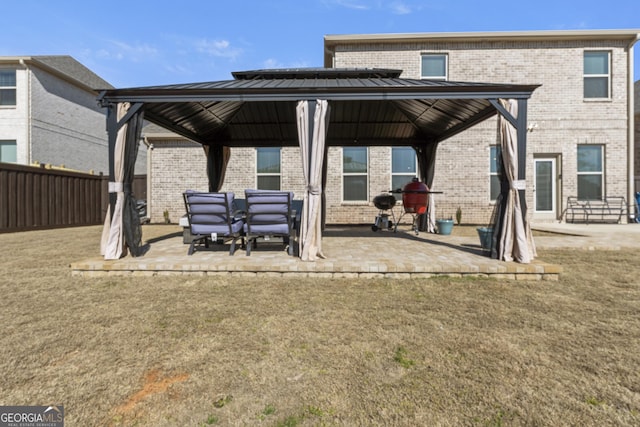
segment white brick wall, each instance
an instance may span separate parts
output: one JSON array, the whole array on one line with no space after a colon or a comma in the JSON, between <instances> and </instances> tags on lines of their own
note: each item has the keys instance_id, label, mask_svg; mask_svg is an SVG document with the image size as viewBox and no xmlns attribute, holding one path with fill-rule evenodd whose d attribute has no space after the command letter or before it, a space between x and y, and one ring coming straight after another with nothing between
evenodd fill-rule
<instances>
[{"instance_id":1,"label":"white brick wall","mask_svg":"<svg viewBox=\"0 0 640 427\"><path fill-rule=\"evenodd\" d=\"M577 144L601 144L605 146L606 195L627 196L627 118L627 54L623 43L617 41L588 42L566 41L560 42L392 43L341 45L335 50L335 67L401 68L405 78L420 78L420 53L441 52L448 54L449 79L453 81L471 81L496 83L541 84L528 102L528 123L538 125L528 136L527 157L527 198L529 209L533 211L533 158L544 156L556 156L561 177L558 190L560 201L577 194ZM497 119L493 118L441 144L438 150L435 180L432 189L444 193L435 196L437 217L455 217L456 208L461 207L463 223L485 224L489 221L494 207L489 198L489 147L498 142ZM196 145L157 144L153 154L152 185L152 221L160 221L166 208L174 221L185 212L180 194L187 188L206 189L205 160L202 148ZM327 158L328 176L325 192L327 203L327 223L373 223L377 211L371 202L357 203L342 201L342 152L340 147L330 147ZM612 98L607 101L583 101L583 53L585 49L600 49L612 51ZM223 190L242 194L245 188L255 188L255 149L233 149ZM369 152L369 200L391 187L391 149L387 147L370 147ZM303 190L300 154L298 148L282 148L282 189L292 189L300 199ZM164 174L166 182L157 182L155 176Z\"/></svg>"},{"instance_id":2,"label":"white brick wall","mask_svg":"<svg viewBox=\"0 0 640 427\"><path fill-rule=\"evenodd\" d=\"M335 67L361 67L402 68L404 78L420 78L420 53L440 52L448 54L449 80L497 83L541 84L528 103L528 122L538 124L537 128L527 135L527 184L528 206L533 207L533 156L559 155L562 179L559 189L562 199L577 194L577 144L604 144L606 154L606 194L611 195L627 196L627 131L627 54L623 42L515 42L358 44L337 46L335 56ZM489 146L497 142L497 122L494 118L442 143L438 150L434 190L444 191L444 195L436 196L437 216L452 216L459 205L462 209L464 222L483 223L489 221L493 206L489 200ZM612 98L607 101L583 101L583 53L586 49L611 50Z\"/></svg>"}]
</instances>

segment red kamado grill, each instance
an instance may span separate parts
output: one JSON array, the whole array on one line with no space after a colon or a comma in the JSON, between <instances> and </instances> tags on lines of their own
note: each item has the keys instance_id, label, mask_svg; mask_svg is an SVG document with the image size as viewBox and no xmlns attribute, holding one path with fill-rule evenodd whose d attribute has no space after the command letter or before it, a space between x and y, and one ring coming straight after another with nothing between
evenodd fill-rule
<instances>
[{"instance_id":1,"label":"red kamado grill","mask_svg":"<svg viewBox=\"0 0 640 427\"><path fill-rule=\"evenodd\" d=\"M419 233L417 221L419 215L427 214L428 200L429 189L427 185L421 182L419 182L417 178L413 178L411 182L405 185L402 190L403 212L398 220L398 224L406 213L412 215L412 228L417 236Z\"/></svg>"}]
</instances>

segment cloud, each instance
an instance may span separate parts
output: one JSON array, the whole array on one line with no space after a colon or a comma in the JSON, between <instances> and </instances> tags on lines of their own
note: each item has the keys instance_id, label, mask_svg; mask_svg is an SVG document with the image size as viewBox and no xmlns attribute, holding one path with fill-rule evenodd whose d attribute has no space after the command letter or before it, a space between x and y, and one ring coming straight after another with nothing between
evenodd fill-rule
<instances>
[{"instance_id":1,"label":"cloud","mask_svg":"<svg viewBox=\"0 0 640 427\"><path fill-rule=\"evenodd\" d=\"M412 8L403 2L399 1L394 1L396 2L391 3L390 8L392 12L393 13L397 15L403 15L410 14L413 12Z\"/></svg>"},{"instance_id":2,"label":"cloud","mask_svg":"<svg viewBox=\"0 0 640 427\"><path fill-rule=\"evenodd\" d=\"M379 0L324 0L324 5L341 7L354 10L366 11L375 10L387 10L396 15L405 15L413 13L416 9L420 9L422 6L415 6L406 1L401 0L391 1L391 2Z\"/></svg>"},{"instance_id":3,"label":"cloud","mask_svg":"<svg viewBox=\"0 0 640 427\"><path fill-rule=\"evenodd\" d=\"M155 58L159 53L157 49L149 44L143 43L130 44L128 43L116 40L108 40L108 46L97 50L95 54L98 58L116 60L128 60L134 62L144 62L151 58Z\"/></svg>"},{"instance_id":4,"label":"cloud","mask_svg":"<svg viewBox=\"0 0 640 427\"><path fill-rule=\"evenodd\" d=\"M288 64L286 64L274 58L269 58L264 60L262 64L262 69L288 69L305 68L309 67L309 63L305 61L294 61Z\"/></svg>"},{"instance_id":5,"label":"cloud","mask_svg":"<svg viewBox=\"0 0 640 427\"><path fill-rule=\"evenodd\" d=\"M240 48L233 47L229 41L225 40L218 40L200 39L195 42L195 47L198 52L217 57L227 58L233 60L243 54L243 50Z\"/></svg>"},{"instance_id":6,"label":"cloud","mask_svg":"<svg viewBox=\"0 0 640 427\"><path fill-rule=\"evenodd\" d=\"M364 3L367 2L355 0L328 0L323 3L330 5L335 5L346 8L358 10L369 10L370 6Z\"/></svg>"}]
</instances>

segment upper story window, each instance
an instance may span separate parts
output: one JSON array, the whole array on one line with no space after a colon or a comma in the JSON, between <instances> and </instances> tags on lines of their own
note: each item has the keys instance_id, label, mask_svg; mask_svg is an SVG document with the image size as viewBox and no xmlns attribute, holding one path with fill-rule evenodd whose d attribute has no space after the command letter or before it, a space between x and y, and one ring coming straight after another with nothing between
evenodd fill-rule
<instances>
[{"instance_id":1,"label":"upper story window","mask_svg":"<svg viewBox=\"0 0 640 427\"><path fill-rule=\"evenodd\" d=\"M578 145L577 150L577 195L579 200L602 200L604 193L604 166L603 159L604 145Z\"/></svg>"},{"instance_id":2,"label":"upper story window","mask_svg":"<svg viewBox=\"0 0 640 427\"><path fill-rule=\"evenodd\" d=\"M0 69L0 106L16 106L16 70L6 70Z\"/></svg>"},{"instance_id":3,"label":"upper story window","mask_svg":"<svg viewBox=\"0 0 640 427\"><path fill-rule=\"evenodd\" d=\"M257 158L256 166L257 164L257 189L266 190L280 190L281 174L281 148L277 147L261 147L263 148L256 148Z\"/></svg>"},{"instance_id":4,"label":"upper story window","mask_svg":"<svg viewBox=\"0 0 640 427\"><path fill-rule=\"evenodd\" d=\"M343 147L343 201L368 201L368 151L366 147Z\"/></svg>"},{"instance_id":5,"label":"upper story window","mask_svg":"<svg viewBox=\"0 0 640 427\"><path fill-rule=\"evenodd\" d=\"M442 80L448 80L448 56L445 54L422 54L421 59L421 78L425 79Z\"/></svg>"},{"instance_id":6,"label":"upper story window","mask_svg":"<svg viewBox=\"0 0 640 427\"><path fill-rule=\"evenodd\" d=\"M502 167L501 147L497 145L492 145L490 148L490 200L495 201L497 200L501 191L501 185L500 178Z\"/></svg>"},{"instance_id":7,"label":"upper story window","mask_svg":"<svg viewBox=\"0 0 640 427\"><path fill-rule=\"evenodd\" d=\"M417 177L417 162L415 150L410 147L392 147L392 176L391 189L393 190L402 189L406 184L411 182L412 178ZM396 199L401 199L401 193L394 193Z\"/></svg>"},{"instance_id":8,"label":"upper story window","mask_svg":"<svg viewBox=\"0 0 640 427\"><path fill-rule=\"evenodd\" d=\"M593 99L610 99L610 51L586 51L584 54L584 98Z\"/></svg>"},{"instance_id":9,"label":"upper story window","mask_svg":"<svg viewBox=\"0 0 640 427\"><path fill-rule=\"evenodd\" d=\"M15 140L0 140L0 162L15 163L17 162L17 145Z\"/></svg>"}]
</instances>

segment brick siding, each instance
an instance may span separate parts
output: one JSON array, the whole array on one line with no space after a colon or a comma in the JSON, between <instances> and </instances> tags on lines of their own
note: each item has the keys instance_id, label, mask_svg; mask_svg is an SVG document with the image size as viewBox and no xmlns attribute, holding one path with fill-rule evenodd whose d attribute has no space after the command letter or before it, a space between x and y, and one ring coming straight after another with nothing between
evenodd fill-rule
<instances>
[{"instance_id":1,"label":"brick siding","mask_svg":"<svg viewBox=\"0 0 640 427\"><path fill-rule=\"evenodd\" d=\"M420 53L440 52L448 54L449 80L497 83L541 84L528 102L528 123L538 125L527 137L527 203L532 212L534 192L533 173L534 158L554 156L558 161L559 176L558 201L577 195L577 145L582 144L602 144L605 148L605 195L628 197L627 125L627 54L623 41L582 42L577 40L559 42L387 43L338 45L335 51L334 67L401 68L403 78L420 78ZM495 117L440 144L438 149L434 184L432 189L444 193L435 197L436 217L455 217L456 209L461 208L463 223L487 224L495 206L490 200L490 146L498 143L497 121ZM162 211L167 210L174 221L185 212L180 194L187 188L206 189L206 163L202 148L196 144L174 142L157 143L153 155L151 181L153 198L152 221L162 220ZM342 202L342 152L340 147L330 147L327 158L328 178L325 190L327 205L327 223L373 223L377 210L370 201L378 194L391 187L391 149L387 147L369 147L369 202ZM583 52L590 49L611 51L611 99L606 101L584 101L583 96ZM233 149L223 190L242 194L245 188L255 188L255 148ZM282 148L282 188L294 191L301 199L303 190L300 153L298 148ZM555 220L555 218L536 218L540 220Z\"/></svg>"}]
</instances>

